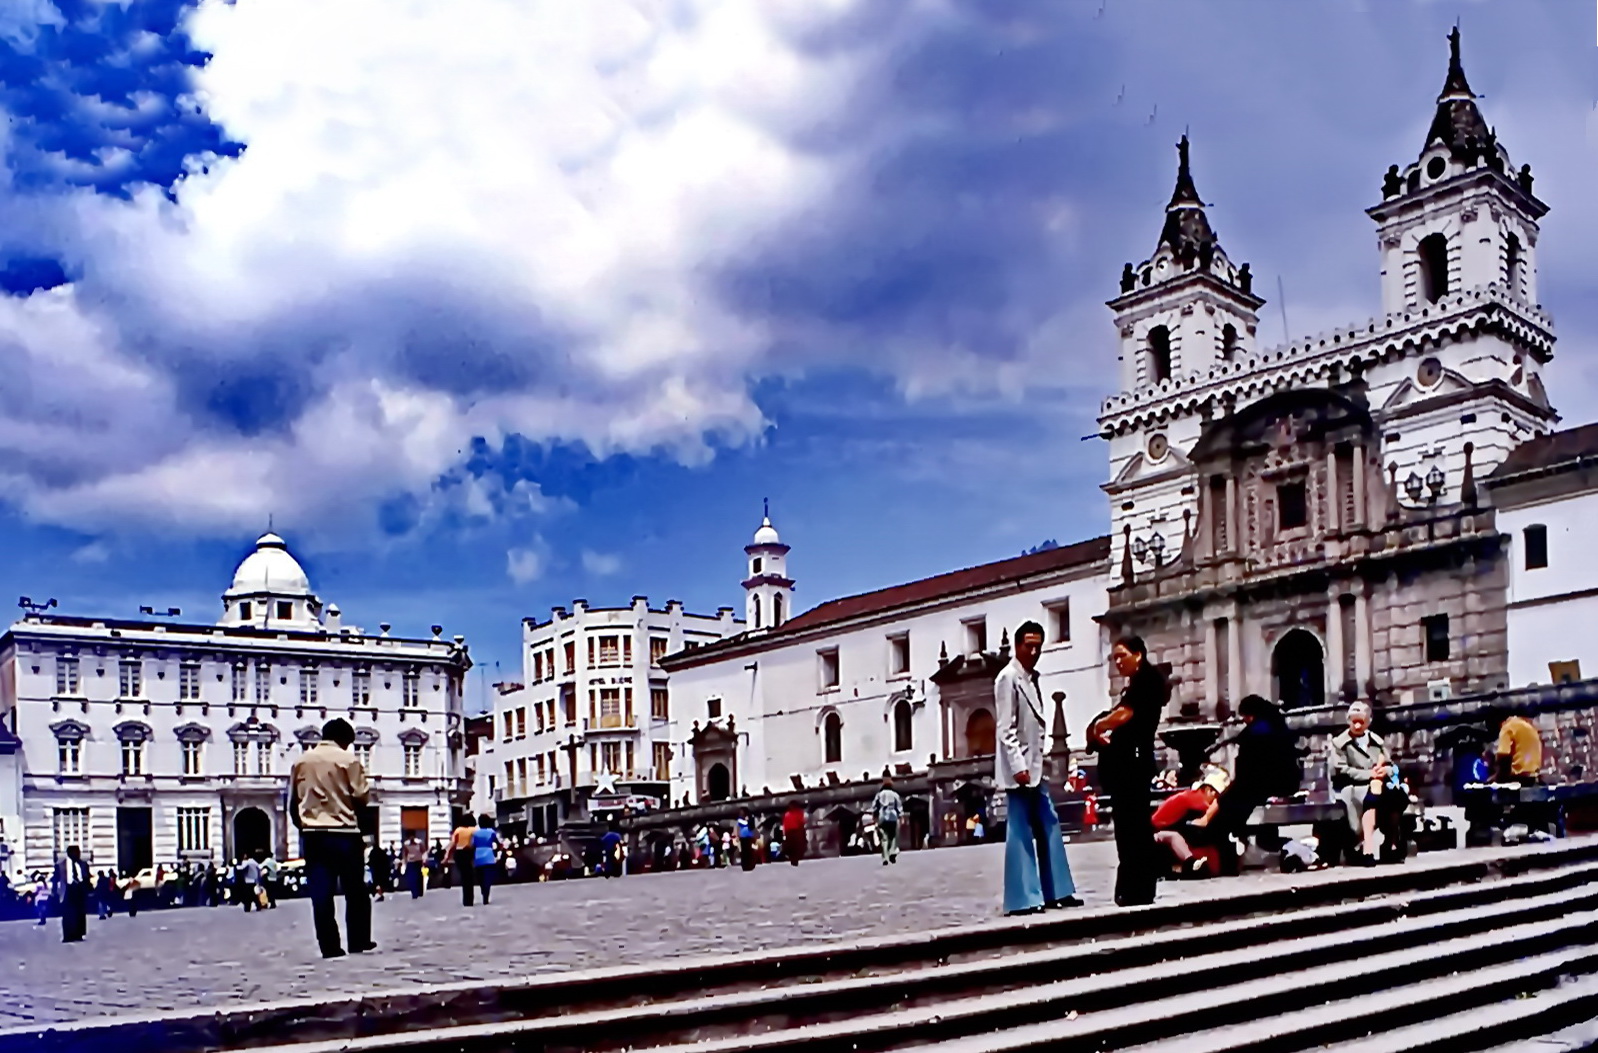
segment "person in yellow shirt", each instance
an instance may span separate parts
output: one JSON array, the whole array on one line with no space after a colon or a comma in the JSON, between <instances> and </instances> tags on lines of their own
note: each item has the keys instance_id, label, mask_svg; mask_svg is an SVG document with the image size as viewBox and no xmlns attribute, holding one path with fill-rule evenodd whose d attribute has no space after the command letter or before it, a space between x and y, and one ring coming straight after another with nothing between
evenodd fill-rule
<instances>
[{"instance_id":1,"label":"person in yellow shirt","mask_svg":"<svg viewBox=\"0 0 1598 1053\"><path fill-rule=\"evenodd\" d=\"M1543 750L1539 732L1535 724L1520 713L1512 713L1502 718L1496 747L1497 775L1499 782L1535 782L1539 780L1543 759Z\"/></svg>"}]
</instances>

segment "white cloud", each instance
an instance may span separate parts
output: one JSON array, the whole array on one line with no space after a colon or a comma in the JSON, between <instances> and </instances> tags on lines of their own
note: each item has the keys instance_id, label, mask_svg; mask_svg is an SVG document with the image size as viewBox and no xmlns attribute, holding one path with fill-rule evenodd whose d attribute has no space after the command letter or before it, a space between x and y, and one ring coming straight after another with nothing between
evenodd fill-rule
<instances>
[{"instance_id":1,"label":"white cloud","mask_svg":"<svg viewBox=\"0 0 1598 1053\"><path fill-rule=\"evenodd\" d=\"M110 559L110 547L103 541L95 541L87 544L74 551L70 558L75 562L82 564L104 564Z\"/></svg>"},{"instance_id":2,"label":"white cloud","mask_svg":"<svg viewBox=\"0 0 1598 1053\"><path fill-rule=\"evenodd\" d=\"M476 435L495 443L509 433L586 443L600 454L663 448L690 462L708 457L707 435L742 442L764 425L745 383L767 334L718 306L706 275L763 227L799 213L829 186L828 166L770 131L834 103L852 73L848 58L806 56L772 26L811 16L790 4L765 13L753 5L529 2L525 0L352 0L332 7L317 0L206 0L188 22L196 45L215 56L197 76L196 97L246 152L190 174L173 205L152 190L126 202L87 193L65 196L54 214L85 266L78 288L0 302L0 332L14 334L16 347L0 347L0 367L34 374L41 397L61 403L42 424L0 407L0 453L16 465L13 493L34 518L85 528L133 523L232 534L275 512L308 524L347 518L397 493L424 494ZM250 435L204 411L207 376L233 380L283 418ZM253 379L260 373L292 377L292 391L274 399Z\"/></svg>"},{"instance_id":3,"label":"white cloud","mask_svg":"<svg viewBox=\"0 0 1598 1053\"><path fill-rule=\"evenodd\" d=\"M585 549L581 554L581 564L585 571L593 575L602 577L615 575L621 571L622 561L619 556L611 554L604 554Z\"/></svg>"},{"instance_id":4,"label":"white cloud","mask_svg":"<svg viewBox=\"0 0 1598 1053\"><path fill-rule=\"evenodd\" d=\"M512 548L507 551L507 573L511 580L518 585L525 585L540 579L547 567L547 558L541 544L533 547Z\"/></svg>"}]
</instances>

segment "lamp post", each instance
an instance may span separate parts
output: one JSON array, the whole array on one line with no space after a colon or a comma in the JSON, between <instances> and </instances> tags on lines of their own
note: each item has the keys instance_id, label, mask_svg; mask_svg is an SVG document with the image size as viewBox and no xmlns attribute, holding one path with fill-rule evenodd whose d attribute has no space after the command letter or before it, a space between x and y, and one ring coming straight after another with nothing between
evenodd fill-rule
<instances>
[{"instance_id":1,"label":"lamp post","mask_svg":"<svg viewBox=\"0 0 1598 1053\"><path fill-rule=\"evenodd\" d=\"M1427 475L1425 481L1426 485L1430 492L1430 499L1432 504L1436 504L1444 491L1446 479L1439 467L1434 464Z\"/></svg>"},{"instance_id":2,"label":"lamp post","mask_svg":"<svg viewBox=\"0 0 1598 1053\"><path fill-rule=\"evenodd\" d=\"M1147 539L1141 538L1136 539L1133 544L1133 555L1141 563L1147 563L1152 561L1153 569L1158 570L1162 564L1162 556L1166 544L1162 534L1155 530Z\"/></svg>"},{"instance_id":3,"label":"lamp post","mask_svg":"<svg viewBox=\"0 0 1598 1053\"><path fill-rule=\"evenodd\" d=\"M1423 481L1417 473L1412 471L1405 480L1404 487L1407 495L1412 503L1419 503L1422 494Z\"/></svg>"}]
</instances>

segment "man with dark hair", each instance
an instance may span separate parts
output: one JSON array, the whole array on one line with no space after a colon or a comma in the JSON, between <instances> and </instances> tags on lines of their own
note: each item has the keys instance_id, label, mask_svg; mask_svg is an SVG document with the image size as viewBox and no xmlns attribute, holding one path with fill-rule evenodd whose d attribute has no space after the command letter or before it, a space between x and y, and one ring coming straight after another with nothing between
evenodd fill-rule
<instances>
[{"instance_id":1,"label":"man with dark hair","mask_svg":"<svg viewBox=\"0 0 1598 1053\"><path fill-rule=\"evenodd\" d=\"M1013 657L994 681L996 782L1006 793L1007 806L1004 887L1004 912L1008 915L1036 913L1046 908L1079 906L1057 815L1044 778L1046 720L1036 667L1045 639L1041 625L1029 620L1015 629Z\"/></svg>"},{"instance_id":2,"label":"man with dark hair","mask_svg":"<svg viewBox=\"0 0 1598 1053\"><path fill-rule=\"evenodd\" d=\"M371 939L371 908L366 887L364 843L357 816L370 791L365 771L349 748L356 741L353 727L342 718L333 718L324 725L320 742L295 760L290 778L290 815L302 834L302 851L316 934L324 958L344 956L334 909L335 886L344 894L350 952L357 953L376 949Z\"/></svg>"},{"instance_id":3,"label":"man with dark hair","mask_svg":"<svg viewBox=\"0 0 1598 1053\"><path fill-rule=\"evenodd\" d=\"M66 850L65 857L56 866L55 883L61 907L63 942L77 942L84 940L87 929L87 904L91 883L89 867L81 858L80 847L71 844ZM45 922L41 915L40 924Z\"/></svg>"},{"instance_id":4,"label":"man with dark hair","mask_svg":"<svg viewBox=\"0 0 1598 1053\"><path fill-rule=\"evenodd\" d=\"M1138 636L1125 636L1112 647L1111 663L1126 682L1117 706L1089 725L1088 745L1100 755L1100 780L1110 795L1119 863L1114 901L1121 907L1153 903L1157 880L1150 794L1155 771L1154 735L1169 697L1169 687L1163 674L1148 658L1145 642Z\"/></svg>"}]
</instances>

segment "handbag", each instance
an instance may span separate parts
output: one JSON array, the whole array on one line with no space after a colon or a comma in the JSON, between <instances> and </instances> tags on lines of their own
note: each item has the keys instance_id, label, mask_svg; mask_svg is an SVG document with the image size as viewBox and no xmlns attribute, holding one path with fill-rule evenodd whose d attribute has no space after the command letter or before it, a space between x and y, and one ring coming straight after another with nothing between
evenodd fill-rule
<instances>
[{"instance_id":1,"label":"handbag","mask_svg":"<svg viewBox=\"0 0 1598 1053\"><path fill-rule=\"evenodd\" d=\"M254 892L256 900L259 906L263 908L269 906L268 896L265 888L261 885L257 884L254 888Z\"/></svg>"}]
</instances>

